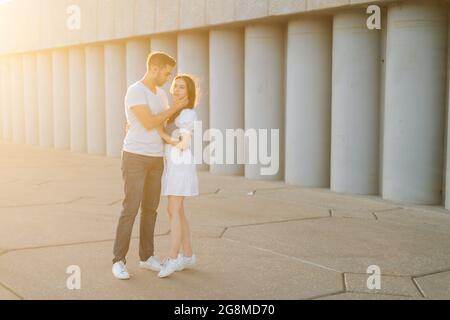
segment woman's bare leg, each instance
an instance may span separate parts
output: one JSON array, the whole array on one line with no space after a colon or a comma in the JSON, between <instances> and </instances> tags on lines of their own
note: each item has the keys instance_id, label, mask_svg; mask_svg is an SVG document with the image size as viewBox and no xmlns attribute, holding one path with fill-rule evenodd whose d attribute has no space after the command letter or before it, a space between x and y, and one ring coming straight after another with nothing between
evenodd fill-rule
<instances>
[{"instance_id":1,"label":"woman's bare leg","mask_svg":"<svg viewBox=\"0 0 450 320\"><path fill-rule=\"evenodd\" d=\"M189 224L186 217L184 209L184 202L181 208L181 213L182 235L182 242L183 252L184 256L189 257L191 257L193 254L191 239Z\"/></svg>"},{"instance_id":2,"label":"woman's bare leg","mask_svg":"<svg viewBox=\"0 0 450 320\"><path fill-rule=\"evenodd\" d=\"M171 228L170 237L171 240L169 256L172 259L176 259L181 248L182 236L181 209L183 205L184 197L173 196L169 196L168 203L168 210Z\"/></svg>"}]
</instances>

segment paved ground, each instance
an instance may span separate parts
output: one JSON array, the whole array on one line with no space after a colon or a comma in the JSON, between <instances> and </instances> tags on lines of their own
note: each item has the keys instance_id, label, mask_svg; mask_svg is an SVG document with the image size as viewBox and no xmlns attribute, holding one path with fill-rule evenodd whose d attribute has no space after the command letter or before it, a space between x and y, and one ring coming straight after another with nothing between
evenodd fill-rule
<instances>
[{"instance_id":1,"label":"paved ground","mask_svg":"<svg viewBox=\"0 0 450 320\"><path fill-rule=\"evenodd\" d=\"M432 207L415 207L384 201L376 197L361 197L337 194L321 189L306 189L288 186L280 182L249 181L239 177L219 177L200 172L202 196L187 201L187 211L192 224L195 250L200 260L196 269L179 273L168 279L158 279L155 273L139 270L137 251L138 232L134 233L129 260L129 267L134 276L130 281L116 281L110 273L113 238L122 200L122 185L120 175L120 160L0 143L0 299L450 299L450 215L444 209ZM169 244L166 202L163 197L158 217L156 245L158 256L163 257ZM76 265L81 268L81 290L67 290L67 266ZM367 290L367 268L371 265L379 266L382 273L380 290ZM247 194L256 190L253 196Z\"/></svg>"}]
</instances>

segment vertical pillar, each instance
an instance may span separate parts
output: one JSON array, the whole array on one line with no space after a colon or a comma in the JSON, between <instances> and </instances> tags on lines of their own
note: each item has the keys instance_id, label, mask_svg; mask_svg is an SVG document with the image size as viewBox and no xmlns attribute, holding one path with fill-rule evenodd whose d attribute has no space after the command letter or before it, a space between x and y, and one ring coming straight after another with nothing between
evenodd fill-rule
<instances>
[{"instance_id":1,"label":"vertical pillar","mask_svg":"<svg viewBox=\"0 0 450 320\"><path fill-rule=\"evenodd\" d=\"M329 187L330 183L331 118L331 89L332 25L330 19L314 17L315 18L302 19L291 21L288 26L287 60L286 109L286 182L304 187Z\"/></svg>"},{"instance_id":2,"label":"vertical pillar","mask_svg":"<svg viewBox=\"0 0 450 320\"><path fill-rule=\"evenodd\" d=\"M86 70L86 88L87 110L87 145L89 154L98 155L106 155L106 132L105 109L105 90L104 67L104 50L102 45L90 45L85 48Z\"/></svg>"},{"instance_id":3,"label":"vertical pillar","mask_svg":"<svg viewBox=\"0 0 450 320\"><path fill-rule=\"evenodd\" d=\"M5 56L1 58L1 89L1 96L0 98L2 102L2 107L3 113L2 119L3 141L11 141L12 137L12 125L11 102L11 93L10 70L9 57Z\"/></svg>"},{"instance_id":4,"label":"vertical pillar","mask_svg":"<svg viewBox=\"0 0 450 320\"><path fill-rule=\"evenodd\" d=\"M201 94L199 98L199 102L196 109L198 120L202 122L202 127L204 131L209 129L209 40L208 33L197 32L186 32L178 34L178 41L177 48L178 52L177 56L178 60L178 73L184 73L192 75L198 82ZM199 170L209 170L207 163L210 159L204 159L206 163L204 163L198 166Z\"/></svg>"},{"instance_id":5,"label":"vertical pillar","mask_svg":"<svg viewBox=\"0 0 450 320\"><path fill-rule=\"evenodd\" d=\"M68 54L67 50L62 49L53 51L52 56L53 68L52 66L53 76L53 90L54 132L54 148L66 150L70 149L70 118L69 95L69 71Z\"/></svg>"},{"instance_id":6,"label":"vertical pillar","mask_svg":"<svg viewBox=\"0 0 450 320\"><path fill-rule=\"evenodd\" d=\"M22 56L18 55L10 57L11 73L11 90L12 124L12 139L14 143L19 144L25 143L25 130L24 126L25 122L24 108L23 65L22 60Z\"/></svg>"},{"instance_id":7,"label":"vertical pillar","mask_svg":"<svg viewBox=\"0 0 450 320\"><path fill-rule=\"evenodd\" d=\"M244 118L244 35L241 29L216 29L210 31L210 127L221 131L223 136L226 137L227 130L244 129L245 125ZM244 164L237 164L237 157L238 153L244 154L244 139L238 137L236 141L237 148L234 149L234 155L235 162L232 164L226 164L227 155L226 152L226 145L224 142L223 158L223 164L211 164L211 173L221 175L244 175Z\"/></svg>"},{"instance_id":8,"label":"vertical pillar","mask_svg":"<svg viewBox=\"0 0 450 320\"><path fill-rule=\"evenodd\" d=\"M23 62L24 88L24 100L25 122L25 129L26 143L32 145L39 145L39 128L38 95L37 84L38 80L37 75L36 54L30 53L23 56Z\"/></svg>"},{"instance_id":9,"label":"vertical pillar","mask_svg":"<svg viewBox=\"0 0 450 320\"><path fill-rule=\"evenodd\" d=\"M333 29L333 45L332 134L331 167L331 187L332 191L360 194L378 194L379 162L379 123L380 101L380 32L376 30L369 30L366 24L367 16L363 10L338 13L334 18Z\"/></svg>"},{"instance_id":10,"label":"vertical pillar","mask_svg":"<svg viewBox=\"0 0 450 320\"><path fill-rule=\"evenodd\" d=\"M262 147L267 148L273 159L274 154L278 155L279 168L275 174L263 175L262 168L267 166L262 164L259 155L257 164L246 164L245 169L245 177L252 179L277 180L283 179L284 173L283 163L284 159L284 120L285 116L284 99L284 49L285 45L283 28L275 24L255 24L246 26L245 37L245 130L262 129L267 131L269 146L258 143L257 153L261 155ZM279 141L278 148L275 140L270 143L271 129L279 130ZM259 135L258 142L263 137Z\"/></svg>"},{"instance_id":11,"label":"vertical pillar","mask_svg":"<svg viewBox=\"0 0 450 320\"><path fill-rule=\"evenodd\" d=\"M69 97L70 119L70 127L71 151L76 152L87 152L87 123L86 100L86 76L85 53L83 47L74 47L69 50Z\"/></svg>"},{"instance_id":12,"label":"vertical pillar","mask_svg":"<svg viewBox=\"0 0 450 320\"><path fill-rule=\"evenodd\" d=\"M39 144L43 147L54 147L53 122L53 115L52 76L52 57L50 52L39 52L37 56L37 72L38 80L37 84L38 90L39 132Z\"/></svg>"},{"instance_id":13,"label":"vertical pillar","mask_svg":"<svg viewBox=\"0 0 450 320\"><path fill-rule=\"evenodd\" d=\"M447 210L450 210L450 8L448 14L448 34L447 38L448 42L447 65L447 106L446 140L446 151L445 155L446 159L445 164L445 172L444 187L445 191L444 200L444 205Z\"/></svg>"},{"instance_id":14,"label":"vertical pillar","mask_svg":"<svg viewBox=\"0 0 450 320\"><path fill-rule=\"evenodd\" d=\"M388 12L388 22L385 106L383 172L383 197L387 199L422 204L440 204L443 174L444 130L445 105L446 101L447 39L447 7L440 5L439 1L409 1L404 3L391 5Z\"/></svg>"},{"instance_id":15,"label":"vertical pillar","mask_svg":"<svg viewBox=\"0 0 450 320\"><path fill-rule=\"evenodd\" d=\"M143 77L146 72L146 64L149 52L150 52L150 41L146 39L134 39L126 41L126 57L127 79L127 87L138 81Z\"/></svg>"},{"instance_id":16,"label":"vertical pillar","mask_svg":"<svg viewBox=\"0 0 450 320\"><path fill-rule=\"evenodd\" d=\"M121 43L109 43L105 45L105 92L106 114L106 121L107 155L111 157L121 157L123 141L125 133L125 128L126 122L123 103L127 88L126 75L126 47Z\"/></svg>"}]
</instances>

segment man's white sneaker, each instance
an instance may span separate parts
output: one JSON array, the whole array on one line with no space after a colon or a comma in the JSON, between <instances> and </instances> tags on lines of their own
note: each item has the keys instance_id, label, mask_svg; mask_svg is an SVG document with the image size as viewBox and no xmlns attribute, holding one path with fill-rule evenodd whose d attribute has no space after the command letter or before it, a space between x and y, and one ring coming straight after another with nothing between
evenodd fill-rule
<instances>
[{"instance_id":1,"label":"man's white sneaker","mask_svg":"<svg viewBox=\"0 0 450 320\"><path fill-rule=\"evenodd\" d=\"M130 275L124 262L123 261L119 261L121 262L114 263L112 268L112 272L115 277L116 278L120 280L126 280L130 279Z\"/></svg>"},{"instance_id":2,"label":"man's white sneaker","mask_svg":"<svg viewBox=\"0 0 450 320\"><path fill-rule=\"evenodd\" d=\"M158 272L162 270L161 269L162 267L160 262L156 257L152 256L147 261L143 262L141 260L140 264L140 268L144 269Z\"/></svg>"},{"instance_id":3,"label":"man's white sneaker","mask_svg":"<svg viewBox=\"0 0 450 320\"><path fill-rule=\"evenodd\" d=\"M177 259L178 261L178 267L177 271L183 271L184 269L188 269L192 267L196 264L197 260L195 255L192 255L192 257L186 257L180 254L179 254Z\"/></svg>"},{"instance_id":4,"label":"man's white sneaker","mask_svg":"<svg viewBox=\"0 0 450 320\"><path fill-rule=\"evenodd\" d=\"M179 267L179 263L178 259L172 259L168 258L163 265L161 271L159 272L158 277L163 278L170 276L172 274L177 271Z\"/></svg>"}]
</instances>

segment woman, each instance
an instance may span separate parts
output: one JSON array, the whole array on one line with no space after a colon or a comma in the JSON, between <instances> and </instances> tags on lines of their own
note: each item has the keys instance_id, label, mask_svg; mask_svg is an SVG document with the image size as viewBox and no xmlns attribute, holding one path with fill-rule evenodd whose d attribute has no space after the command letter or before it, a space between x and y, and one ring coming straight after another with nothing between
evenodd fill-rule
<instances>
[{"instance_id":1,"label":"woman","mask_svg":"<svg viewBox=\"0 0 450 320\"><path fill-rule=\"evenodd\" d=\"M179 75L174 79L170 92L175 99L182 99L188 97L189 103L185 108L168 120L166 128L160 127L158 131L162 139L167 143L165 153L165 167L162 180L162 190L161 194L168 197L168 211L170 223L171 237L171 242L169 255L162 267L158 275L161 278L167 277L177 271L181 271L186 268L192 267L196 262L196 257L193 253L191 242L189 225L185 216L184 203L185 198L199 195L197 173L193 155L191 148L191 141L195 122L197 118L194 109L196 105L197 95L197 87L195 81L189 75ZM182 248L183 254L179 254Z\"/></svg>"}]
</instances>

